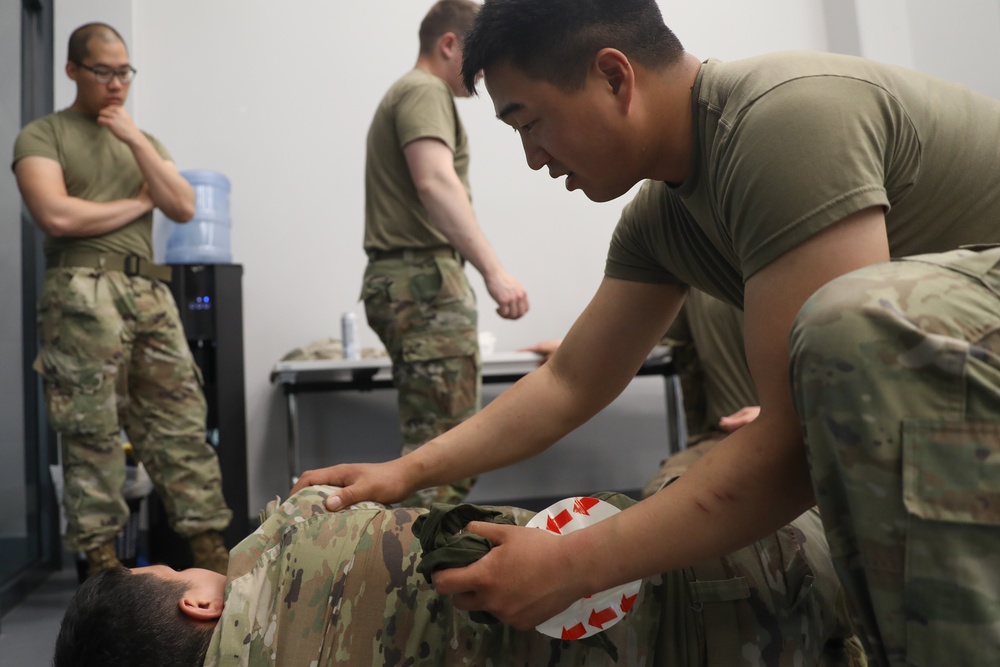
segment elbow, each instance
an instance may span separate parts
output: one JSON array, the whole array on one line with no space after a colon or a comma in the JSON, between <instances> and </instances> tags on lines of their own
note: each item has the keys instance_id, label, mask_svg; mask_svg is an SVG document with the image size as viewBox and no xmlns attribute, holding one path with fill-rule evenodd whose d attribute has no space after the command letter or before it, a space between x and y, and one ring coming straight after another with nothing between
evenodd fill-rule
<instances>
[{"instance_id":1,"label":"elbow","mask_svg":"<svg viewBox=\"0 0 1000 667\"><path fill-rule=\"evenodd\" d=\"M196 211L196 197L193 187L187 181L183 181L183 189L176 191L164 202L167 206L160 205L158 202L154 202L161 210L164 214L172 220L179 223L185 223L190 221L194 218Z\"/></svg>"},{"instance_id":2,"label":"elbow","mask_svg":"<svg viewBox=\"0 0 1000 667\"><path fill-rule=\"evenodd\" d=\"M435 201L440 199L445 196L448 190L448 182L446 178L439 174L434 172L425 174L420 178L412 179L417 194L422 202Z\"/></svg>"},{"instance_id":3,"label":"elbow","mask_svg":"<svg viewBox=\"0 0 1000 667\"><path fill-rule=\"evenodd\" d=\"M48 236L54 238L61 238L73 236L73 228L68 217L64 217L53 215L41 215L39 216L34 216L37 226Z\"/></svg>"},{"instance_id":4,"label":"elbow","mask_svg":"<svg viewBox=\"0 0 1000 667\"><path fill-rule=\"evenodd\" d=\"M436 190L432 181L426 180L419 181L414 181L415 190L421 202L426 204L426 202L433 199Z\"/></svg>"},{"instance_id":5,"label":"elbow","mask_svg":"<svg viewBox=\"0 0 1000 667\"><path fill-rule=\"evenodd\" d=\"M194 202L188 202L180 202L172 206L168 209L161 208L164 214L173 221L179 223L186 223L193 219L195 212Z\"/></svg>"},{"instance_id":6,"label":"elbow","mask_svg":"<svg viewBox=\"0 0 1000 667\"><path fill-rule=\"evenodd\" d=\"M177 211L177 218L174 218L179 222L185 223L193 220L195 213L195 208L193 204L186 204Z\"/></svg>"}]
</instances>

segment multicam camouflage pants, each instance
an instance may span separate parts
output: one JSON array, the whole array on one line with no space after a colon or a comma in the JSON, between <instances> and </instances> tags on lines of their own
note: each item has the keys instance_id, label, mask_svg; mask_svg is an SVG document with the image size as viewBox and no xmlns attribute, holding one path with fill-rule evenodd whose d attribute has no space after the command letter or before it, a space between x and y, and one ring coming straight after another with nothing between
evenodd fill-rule
<instances>
[{"instance_id":1,"label":"multicam camouflage pants","mask_svg":"<svg viewBox=\"0 0 1000 667\"><path fill-rule=\"evenodd\" d=\"M47 271L39 307L38 326L41 349L33 367L43 376L49 419L61 437L64 478L64 505L68 525L64 544L70 551L85 551L112 540L126 522L129 512L121 493L125 477L125 462L120 433L124 429L163 501L173 529L183 537L225 528L232 518L221 493L221 475L217 456L205 438L206 406L199 375L186 342L172 296L165 284L142 277L128 277L122 272L80 268L54 268Z\"/></svg>"},{"instance_id":2,"label":"multicam camouflage pants","mask_svg":"<svg viewBox=\"0 0 1000 667\"><path fill-rule=\"evenodd\" d=\"M372 259L366 269L362 293L369 325L379 336L392 359L394 383L398 392L398 404L403 443L401 454L405 454L466 420L478 411L481 403L481 369L476 329L477 313L475 297L460 263L450 250L416 251L417 255L395 259ZM428 506L434 502L459 502L466 496L476 479L468 478L446 486L422 490L402 504L410 506Z\"/></svg>"},{"instance_id":3,"label":"multicam camouflage pants","mask_svg":"<svg viewBox=\"0 0 1000 667\"><path fill-rule=\"evenodd\" d=\"M856 623L868 644L873 664L927 667L1000 665L1000 321L1000 247L980 252L962 250L870 266L837 279L813 295L799 314L791 338L793 391L803 423L815 491L838 574L853 603Z\"/></svg>"}]
</instances>

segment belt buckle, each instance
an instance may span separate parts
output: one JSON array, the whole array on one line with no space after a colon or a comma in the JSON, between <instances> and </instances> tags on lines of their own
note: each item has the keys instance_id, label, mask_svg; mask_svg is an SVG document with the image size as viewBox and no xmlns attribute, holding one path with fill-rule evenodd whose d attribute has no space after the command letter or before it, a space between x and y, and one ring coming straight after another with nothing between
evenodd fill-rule
<instances>
[{"instance_id":1,"label":"belt buckle","mask_svg":"<svg viewBox=\"0 0 1000 667\"><path fill-rule=\"evenodd\" d=\"M123 271L125 275L131 277L139 275L139 272L142 258L134 254L129 254L124 257Z\"/></svg>"}]
</instances>

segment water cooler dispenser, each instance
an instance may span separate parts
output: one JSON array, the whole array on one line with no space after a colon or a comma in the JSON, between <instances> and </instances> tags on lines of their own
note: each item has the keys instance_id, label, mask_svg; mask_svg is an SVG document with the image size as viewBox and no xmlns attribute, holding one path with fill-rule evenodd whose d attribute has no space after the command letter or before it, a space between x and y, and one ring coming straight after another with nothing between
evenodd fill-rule
<instances>
[{"instance_id":1,"label":"water cooler dispenser","mask_svg":"<svg viewBox=\"0 0 1000 667\"><path fill-rule=\"evenodd\" d=\"M176 301L185 333L195 361L202 372L208 409L206 438L214 447L220 462L224 497L233 512L233 522L224 533L225 541L230 548L249 534L244 367L241 282L243 266L234 264L198 265L174 265L170 287ZM155 496L151 496L149 546L151 562L167 563L176 568L190 567L191 561L189 546L169 528L165 512Z\"/></svg>"},{"instance_id":2,"label":"water cooler dispenser","mask_svg":"<svg viewBox=\"0 0 1000 667\"><path fill-rule=\"evenodd\" d=\"M176 302L185 334L195 360L202 373L208 409L206 438L218 454L222 475L223 494L233 513L232 523L224 533L225 541L230 548L249 534L246 438L242 289L242 265L229 263L229 180L217 172L187 171L181 173L194 187L197 201L195 218L186 224L174 224L167 242L167 262L174 265L170 288ZM192 561L188 543L174 534L167 524L166 513L154 494L150 500L149 560L180 568L189 567Z\"/></svg>"},{"instance_id":3,"label":"water cooler dispenser","mask_svg":"<svg viewBox=\"0 0 1000 667\"><path fill-rule=\"evenodd\" d=\"M229 179L221 173L208 170L184 170L179 173L191 184L196 196L195 216L188 223L173 223L167 241L165 259L167 264L229 264L232 260L230 245L231 230L230 197L231 187Z\"/></svg>"}]
</instances>

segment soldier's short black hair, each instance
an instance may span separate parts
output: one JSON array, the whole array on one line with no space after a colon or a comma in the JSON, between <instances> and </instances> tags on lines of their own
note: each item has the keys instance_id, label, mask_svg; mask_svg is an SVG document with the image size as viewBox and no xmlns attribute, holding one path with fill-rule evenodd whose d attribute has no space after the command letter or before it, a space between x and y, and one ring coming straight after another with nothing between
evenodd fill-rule
<instances>
[{"instance_id":1,"label":"soldier's short black hair","mask_svg":"<svg viewBox=\"0 0 1000 667\"><path fill-rule=\"evenodd\" d=\"M618 49L633 61L651 69L659 69L678 62L683 57L683 46L663 21L662 15L655 0L485 0L464 42L462 74L464 86L473 94L478 73L495 63L507 62L532 78L548 82L567 92L578 90L583 86L591 58L601 49L608 47Z\"/></svg>"},{"instance_id":2,"label":"soldier's short black hair","mask_svg":"<svg viewBox=\"0 0 1000 667\"><path fill-rule=\"evenodd\" d=\"M150 574L134 574L125 568L113 568L89 577L80 587L72 599L62 621L55 648L53 667L130 667L137 665L152 667L189 667L203 664L215 624L189 618L180 609L179 602L186 590L185 583L165 580Z\"/></svg>"}]
</instances>

